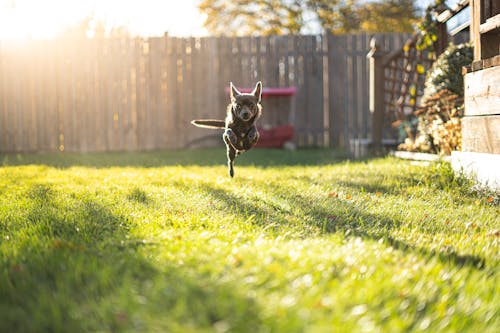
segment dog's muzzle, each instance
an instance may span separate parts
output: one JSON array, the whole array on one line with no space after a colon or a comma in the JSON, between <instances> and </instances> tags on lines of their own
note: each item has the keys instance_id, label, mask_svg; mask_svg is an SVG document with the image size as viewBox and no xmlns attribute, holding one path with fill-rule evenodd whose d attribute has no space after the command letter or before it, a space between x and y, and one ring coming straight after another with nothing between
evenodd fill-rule
<instances>
[{"instance_id":1,"label":"dog's muzzle","mask_svg":"<svg viewBox=\"0 0 500 333\"><path fill-rule=\"evenodd\" d=\"M241 111L239 115L241 119L246 121L250 119L251 117L251 112L244 110L242 111Z\"/></svg>"}]
</instances>

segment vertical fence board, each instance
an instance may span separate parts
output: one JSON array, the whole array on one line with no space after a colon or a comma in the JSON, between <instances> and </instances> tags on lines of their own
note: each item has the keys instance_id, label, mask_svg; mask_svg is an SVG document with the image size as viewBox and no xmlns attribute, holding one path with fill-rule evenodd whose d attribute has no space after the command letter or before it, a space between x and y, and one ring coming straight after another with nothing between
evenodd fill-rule
<instances>
[{"instance_id":1,"label":"vertical fence board","mask_svg":"<svg viewBox=\"0 0 500 333\"><path fill-rule=\"evenodd\" d=\"M15 133L17 130L16 126L15 113L14 106L15 108L14 89L14 78L13 74L15 71L15 63L13 53L11 50L7 50L6 53L7 62L4 68L4 74L6 78L4 88L6 92L5 94L6 98L5 107L6 121L7 125L5 126L7 135L6 134L6 139L8 150L6 151L16 151L16 140Z\"/></svg>"},{"instance_id":2,"label":"vertical fence board","mask_svg":"<svg viewBox=\"0 0 500 333\"><path fill-rule=\"evenodd\" d=\"M127 62L125 67L125 71L127 79L127 90L125 94L128 102L125 108L125 117L126 121L125 125L126 135L126 150L134 150L137 146L137 74L137 42L135 38L129 41L129 52L127 58Z\"/></svg>"},{"instance_id":3,"label":"vertical fence board","mask_svg":"<svg viewBox=\"0 0 500 333\"><path fill-rule=\"evenodd\" d=\"M47 47L46 45L44 54L47 64L47 65L42 71L42 78L40 83L46 90L42 95L39 102L39 112L45 112L44 118L46 119L47 127L44 128L46 141L40 150L45 151L58 151L58 116L57 112L58 108L57 89L57 82L58 78L56 69L59 63L59 60L57 56L57 49L54 41L49 41ZM49 105L45 105L44 101L48 101Z\"/></svg>"},{"instance_id":4,"label":"vertical fence board","mask_svg":"<svg viewBox=\"0 0 500 333\"><path fill-rule=\"evenodd\" d=\"M167 139L166 137L167 144L169 148L176 148L176 140L178 136L177 132L176 121L179 111L177 104L176 92L177 86L177 68L176 45L176 39L165 36L167 44L167 50L166 54L167 58L166 65L166 81L165 98L167 103L165 112L167 116L166 123L165 121Z\"/></svg>"},{"instance_id":5,"label":"vertical fence board","mask_svg":"<svg viewBox=\"0 0 500 333\"><path fill-rule=\"evenodd\" d=\"M37 105L37 100L40 93L40 88L38 84L40 77L39 67L42 60L40 43L38 40L34 46L34 50L36 58L29 62L25 69L28 69L27 82L27 86L24 88L25 92L24 101L28 104L26 122L25 126L28 126L28 131L25 136L26 141L25 145L27 146L29 151L36 151L36 146L38 142L40 142L39 134L37 123L40 123L38 115L36 111ZM43 126L45 126L44 122Z\"/></svg>"},{"instance_id":6,"label":"vertical fence board","mask_svg":"<svg viewBox=\"0 0 500 333\"><path fill-rule=\"evenodd\" d=\"M312 85L312 92L310 96L312 96L311 112L313 116L310 132L312 130L313 139L313 143L316 148L324 145L324 140L323 136L324 126L323 101L324 97L323 88L323 57L321 53L322 49L322 36L311 36L312 48L311 47L312 70L312 76L309 74L312 78L311 87Z\"/></svg>"},{"instance_id":7,"label":"vertical fence board","mask_svg":"<svg viewBox=\"0 0 500 333\"><path fill-rule=\"evenodd\" d=\"M59 151L67 151L71 146L71 140L69 130L70 126L68 125L70 117L69 116L69 101L73 99L73 90L77 83L72 74L72 64L69 55L69 50L61 46L59 48L62 66L60 68L58 96L60 100L59 113ZM72 82L71 86L66 84L66 82Z\"/></svg>"},{"instance_id":8,"label":"vertical fence board","mask_svg":"<svg viewBox=\"0 0 500 333\"><path fill-rule=\"evenodd\" d=\"M9 144L7 132L7 106L8 96L6 93L8 85L7 84L7 79L6 75L7 71L6 64L5 48L5 43L2 41L0 41L0 52L3 56L0 59L0 108L3 112L0 112L0 149L3 147L8 147Z\"/></svg>"},{"instance_id":9,"label":"vertical fence board","mask_svg":"<svg viewBox=\"0 0 500 333\"><path fill-rule=\"evenodd\" d=\"M329 83L330 89L329 87L330 104L329 111L330 115L329 119L330 123L330 141L333 146L340 147L345 147L346 144L345 139L346 131L344 111L345 107L344 103L346 95L345 77L346 73L345 54L346 46L345 48L346 36L337 36L330 34L328 36L329 66L328 64L330 82Z\"/></svg>"}]
</instances>

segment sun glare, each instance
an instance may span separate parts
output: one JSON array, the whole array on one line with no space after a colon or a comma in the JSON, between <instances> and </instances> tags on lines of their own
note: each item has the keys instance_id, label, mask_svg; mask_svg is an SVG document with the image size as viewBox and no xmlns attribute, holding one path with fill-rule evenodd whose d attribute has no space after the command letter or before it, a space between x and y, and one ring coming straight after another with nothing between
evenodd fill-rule
<instances>
[{"instance_id":1,"label":"sun glare","mask_svg":"<svg viewBox=\"0 0 500 333\"><path fill-rule=\"evenodd\" d=\"M72 0L0 0L0 39L49 39L55 37L69 27L76 24L89 17L93 17L104 22L107 28L116 27L126 27L133 35L146 36L159 36L167 32L171 35L180 36L199 36L206 35L206 30L202 28L203 18L197 9L195 0ZM91 33L86 37L92 37Z\"/></svg>"}]
</instances>

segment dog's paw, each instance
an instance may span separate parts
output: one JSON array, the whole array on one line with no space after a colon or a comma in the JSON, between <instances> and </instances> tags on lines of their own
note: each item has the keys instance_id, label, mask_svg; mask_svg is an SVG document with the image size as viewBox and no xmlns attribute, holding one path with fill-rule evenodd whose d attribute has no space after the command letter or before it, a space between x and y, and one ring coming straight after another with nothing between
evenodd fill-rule
<instances>
[{"instance_id":1,"label":"dog's paw","mask_svg":"<svg viewBox=\"0 0 500 333\"><path fill-rule=\"evenodd\" d=\"M224 133L223 136L226 137L233 143L237 142L238 139L236 135L231 128L227 128Z\"/></svg>"},{"instance_id":2,"label":"dog's paw","mask_svg":"<svg viewBox=\"0 0 500 333\"><path fill-rule=\"evenodd\" d=\"M256 127L252 127L248 133L248 138L249 140L253 140L259 135L258 131Z\"/></svg>"}]
</instances>

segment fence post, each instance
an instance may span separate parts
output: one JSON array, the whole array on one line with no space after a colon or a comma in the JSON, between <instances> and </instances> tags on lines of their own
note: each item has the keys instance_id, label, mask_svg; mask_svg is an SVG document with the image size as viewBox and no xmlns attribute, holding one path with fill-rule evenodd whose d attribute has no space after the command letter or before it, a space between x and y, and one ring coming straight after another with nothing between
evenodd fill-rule
<instances>
[{"instance_id":1,"label":"fence post","mask_svg":"<svg viewBox=\"0 0 500 333\"><path fill-rule=\"evenodd\" d=\"M367 55L369 62L369 109L372 116L372 138L371 146L374 151L379 151L382 147L382 140L384 120L384 73L383 62L385 53L381 51L378 42L375 37L371 37L370 44L371 49Z\"/></svg>"}]
</instances>

